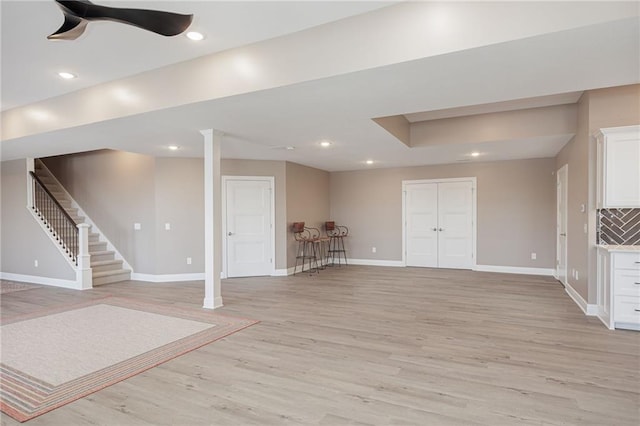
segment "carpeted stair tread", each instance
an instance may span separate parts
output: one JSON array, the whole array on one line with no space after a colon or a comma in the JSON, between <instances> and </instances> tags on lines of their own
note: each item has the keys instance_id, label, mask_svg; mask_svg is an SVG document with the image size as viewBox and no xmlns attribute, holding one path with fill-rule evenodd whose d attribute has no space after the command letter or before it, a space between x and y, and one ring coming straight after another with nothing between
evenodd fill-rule
<instances>
[{"instance_id":1,"label":"carpeted stair tread","mask_svg":"<svg viewBox=\"0 0 640 426\"><path fill-rule=\"evenodd\" d=\"M97 278L115 275L129 274L132 271L125 269L117 269L115 270L110 270L106 271L96 272L92 274L93 278Z\"/></svg>"}]
</instances>

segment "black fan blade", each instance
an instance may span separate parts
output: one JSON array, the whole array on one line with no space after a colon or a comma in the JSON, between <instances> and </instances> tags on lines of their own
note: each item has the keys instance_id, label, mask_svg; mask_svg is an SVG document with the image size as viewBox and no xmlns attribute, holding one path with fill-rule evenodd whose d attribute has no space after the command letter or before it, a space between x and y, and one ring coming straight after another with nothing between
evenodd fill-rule
<instances>
[{"instance_id":1,"label":"black fan blade","mask_svg":"<svg viewBox=\"0 0 640 426\"><path fill-rule=\"evenodd\" d=\"M87 6L85 20L109 20L131 25L165 36L175 36L185 31L189 26L193 19L193 15L186 15L169 12L143 9L137 9L115 8L91 4Z\"/></svg>"},{"instance_id":2,"label":"black fan blade","mask_svg":"<svg viewBox=\"0 0 640 426\"><path fill-rule=\"evenodd\" d=\"M87 23L88 22L74 15L69 14L65 12L64 15L64 21L61 27L55 32L47 37L47 39L54 40L62 39L63 40L73 40L79 37L85 30Z\"/></svg>"},{"instance_id":3,"label":"black fan blade","mask_svg":"<svg viewBox=\"0 0 640 426\"><path fill-rule=\"evenodd\" d=\"M174 36L186 31L193 19L193 15L187 15L169 12L141 9L132 9L111 7L96 5L87 0L55 0L64 13L65 20L61 28L47 38L52 39L64 39L69 40L74 39L83 33L88 21L101 20L113 21L135 26L164 36Z\"/></svg>"}]
</instances>

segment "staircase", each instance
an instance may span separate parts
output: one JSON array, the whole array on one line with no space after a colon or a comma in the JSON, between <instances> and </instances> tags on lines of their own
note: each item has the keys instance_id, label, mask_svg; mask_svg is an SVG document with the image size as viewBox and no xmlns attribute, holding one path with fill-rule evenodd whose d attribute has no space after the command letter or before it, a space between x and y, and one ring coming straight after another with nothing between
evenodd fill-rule
<instances>
[{"instance_id":1,"label":"staircase","mask_svg":"<svg viewBox=\"0 0 640 426\"><path fill-rule=\"evenodd\" d=\"M107 242L101 240L101 235L90 228L89 241L90 265L92 269L92 285L94 286L130 280L131 271L123 268L123 261L115 259L115 252L107 249ZM38 159L35 163L35 173L36 175L70 216L76 224L85 223L85 218L79 215L78 209L72 206L72 202L67 196L66 192Z\"/></svg>"}]
</instances>

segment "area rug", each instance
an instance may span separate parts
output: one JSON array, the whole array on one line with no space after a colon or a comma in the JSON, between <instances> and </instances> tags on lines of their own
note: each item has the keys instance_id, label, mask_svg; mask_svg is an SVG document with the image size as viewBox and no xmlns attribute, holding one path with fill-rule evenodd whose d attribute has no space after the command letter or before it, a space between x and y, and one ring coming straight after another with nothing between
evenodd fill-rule
<instances>
[{"instance_id":1,"label":"area rug","mask_svg":"<svg viewBox=\"0 0 640 426\"><path fill-rule=\"evenodd\" d=\"M18 291L30 290L31 289L40 288L37 286L31 285L12 281L0 280L0 294L5 294Z\"/></svg>"},{"instance_id":2,"label":"area rug","mask_svg":"<svg viewBox=\"0 0 640 426\"><path fill-rule=\"evenodd\" d=\"M201 309L189 309L112 297L108 297L42 313L5 320L0 328L1 349L0 354L0 411L22 422L71 402L257 323L257 321L224 315Z\"/></svg>"}]
</instances>

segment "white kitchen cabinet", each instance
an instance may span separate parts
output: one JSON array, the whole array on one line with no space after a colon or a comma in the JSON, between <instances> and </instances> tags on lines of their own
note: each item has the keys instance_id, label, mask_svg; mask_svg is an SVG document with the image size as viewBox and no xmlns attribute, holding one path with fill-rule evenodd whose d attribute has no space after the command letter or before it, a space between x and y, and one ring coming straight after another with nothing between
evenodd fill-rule
<instances>
[{"instance_id":1,"label":"white kitchen cabinet","mask_svg":"<svg viewBox=\"0 0 640 426\"><path fill-rule=\"evenodd\" d=\"M597 147L598 165L597 169L598 201L598 208L640 208L640 125L622 127L604 128L597 133Z\"/></svg>"},{"instance_id":2,"label":"white kitchen cabinet","mask_svg":"<svg viewBox=\"0 0 640 426\"><path fill-rule=\"evenodd\" d=\"M598 251L598 268L597 315L609 329L620 328L640 330L640 248L631 246L599 246Z\"/></svg>"}]
</instances>

